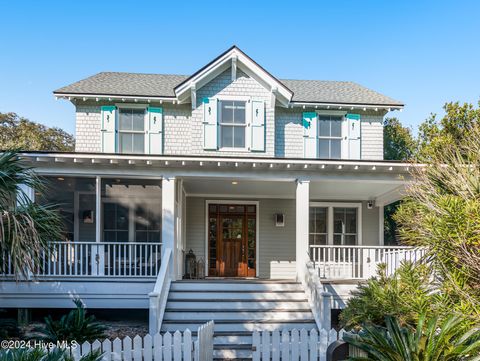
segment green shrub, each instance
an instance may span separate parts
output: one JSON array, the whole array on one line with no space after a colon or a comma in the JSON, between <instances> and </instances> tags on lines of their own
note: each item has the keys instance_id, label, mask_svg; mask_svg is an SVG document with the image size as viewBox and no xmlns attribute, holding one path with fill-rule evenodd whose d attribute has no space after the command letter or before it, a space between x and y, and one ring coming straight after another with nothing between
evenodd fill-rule
<instances>
[{"instance_id":1,"label":"green shrub","mask_svg":"<svg viewBox=\"0 0 480 361\"><path fill-rule=\"evenodd\" d=\"M0 361L73 361L73 357L72 357L64 350L58 348L48 352L46 350L38 348L18 348L14 349L4 349L0 350ZM97 350L83 356L79 361L100 361L102 357L101 351Z\"/></svg>"},{"instance_id":2,"label":"green shrub","mask_svg":"<svg viewBox=\"0 0 480 361\"><path fill-rule=\"evenodd\" d=\"M346 308L340 314L341 325L347 329L358 328L365 323L372 323L378 325L385 325L385 316L395 316L403 326L416 324L421 313L431 314L438 311L438 305L440 298L431 284L431 275L429 269L424 265L417 265L407 262L402 264L392 276L386 276L386 265L380 265L377 276L367 280L365 284L360 284L356 290L352 292L352 297L347 302Z\"/></svg>"},{"instance_id":3,"label":"green shrub","mask_svg":"<svg viewBox=\"0 0 480 361\"><path fill-rule=\"evenodd\" d=\"M69 342L74 341L80 343L87 341L91 342L96 339L100 339L105 337L104 333L106 328L101 323L97 321L93 315L87 316L87 313L81 300L75 299L74 301L76 308L72 310L67 314L62 316L59 320L53 320L51 316L47 316L45 319L45 327L36 328L35 331L41 340L48 342L67 341Z\"/></svg>"},{"instance_id":4,"label":"green shrub","mask_svg":"<svg viewBox=\"0 0 480 361\"><path fill-rule=\"evenodd\" d=\"M403 326L397 318L388 316L385 320L385 326L365 325L358 334L347 334L343 336L345 341L367 353L367 357L352 357L348 360L397 361L480 361L480 331L478 327L469 329L461 316L451 314L442 321L437 317L427 318L424 314L419 317L418 323L414 327Z\"/></svg>"},{"instance_id":5,"label":"green shrub","mask_svg":"<svg viewBox=\"0 0 480 361\"><path fill-rule=\"evenodd\" d=\"M0 340L8 339L11 338L15 337L19 337L21 333L16 320L15 319L7 318L1 318L0 321Z\"/></svg>"}]
</instances>

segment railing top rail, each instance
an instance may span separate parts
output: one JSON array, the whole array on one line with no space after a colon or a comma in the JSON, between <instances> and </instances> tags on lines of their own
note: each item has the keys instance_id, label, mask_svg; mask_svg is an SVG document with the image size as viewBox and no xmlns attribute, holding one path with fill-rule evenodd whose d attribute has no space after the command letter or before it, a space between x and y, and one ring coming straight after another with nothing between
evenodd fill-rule
<instances>
[{"instance_id":1,"label":"railing top rail","mask_svg":"<svg viewBox=\"0 0 480 361\"><path fill-rule=\"evenodd\" d=\"M360 248L367 249L414 249L417 247L409 246L377 246L357 245L311 245L308 247L313 248L347 248L358 249Z\"/></svg>"},{"instance_id":2,"label":"railing top rail","mask_svg":"<svg viewBox=\"0 0 480 361\"><path fill-rule=\"evenodd\" d=\"M104 242L74 241L52 241L51 243L55 244L76 245L74 244L89 245L162 245L162 242Z\"/></svg>"}]
</instances>

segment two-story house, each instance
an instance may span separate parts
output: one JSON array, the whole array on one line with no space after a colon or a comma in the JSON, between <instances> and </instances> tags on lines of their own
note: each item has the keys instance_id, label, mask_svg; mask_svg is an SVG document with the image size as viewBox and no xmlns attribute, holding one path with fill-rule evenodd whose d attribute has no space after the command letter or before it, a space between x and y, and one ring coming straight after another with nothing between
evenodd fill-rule
<instances>
[{"instance_id":1,"label":"two-story house","mask_svg":"<svg viewBox=\"0 0 480 361\"><path fill-rule=\"evenodd\" d=\"M72 153L35 152L22 154L22 158L50 181L52 190L35 201L59 203L65 222L66 240L55 240L55 250L47 254L41 272L28 282L9 281L9 269L5 270L0 307L29 308L72 307L71 298L78 295L91 308L124 309L150 309L150 332L190 328L209 319L215 319L217 336L248 337L247 333L256 328L314 327L330 323L330 308L340 308L357 282L372 275L378 263L387 262L392 269L408 255L408 249L384 245L383 213L385 205L400 199L408 178L408 164L383 160L383 119L386 114L404 108L402 103L352 82L278 79L234 45L190 76L103 72L56 90L53 95L73 103L76 114L76 151ZM197 272L207 277L198 281L182 281L186 273L191 275L191 263L185 268L185 258L191 249L198 261Z\"/></svg>"}]
</instances>

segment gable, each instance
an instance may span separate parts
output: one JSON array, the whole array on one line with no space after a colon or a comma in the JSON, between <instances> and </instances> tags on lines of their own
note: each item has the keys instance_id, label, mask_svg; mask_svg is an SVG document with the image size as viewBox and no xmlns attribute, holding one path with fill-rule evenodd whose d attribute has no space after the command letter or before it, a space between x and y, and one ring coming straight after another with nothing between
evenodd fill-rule
<instances>
[{"instance_id":1,"label":"gable","mask_svg":"<svg viewBox=\"0 0 480 361\"><path fill-rule=\"evenodd\" d=\"M236 78L239 69L262 85L267 91L271 92L282 105L287 106L290 102L294 93L239 49L234 46L213 60L180 84L174 90L176 95L180 103L186 102L192 99L196 98L196 92L212 80L230 68L231 78L233 82ZM192 104L196 102L192 101Z\"/></svg>"}]
</instances>

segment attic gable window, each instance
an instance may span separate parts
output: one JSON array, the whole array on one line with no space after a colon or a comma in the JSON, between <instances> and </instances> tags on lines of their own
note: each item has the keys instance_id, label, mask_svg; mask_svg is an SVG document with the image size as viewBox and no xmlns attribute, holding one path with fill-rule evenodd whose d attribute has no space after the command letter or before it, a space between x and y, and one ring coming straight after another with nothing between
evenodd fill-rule
<instances>
[{"instance_id":1,"label":"attic gable window","mask_svg":"<svg viewBox=\"0 0 480 361\"><path fill-rule=\"evenodd\" d=\"M220 148L245 148L246 144L246 124L247 126L246 117L246 101L232 101L222 100L220 103L220 115L219 120L221 141Z\"/></svg>"},{"instance_id":2,"label":"attic gable window","mask_svg":"<svg viewBox=\"0 0 480 361\"><path fill-rule=\"evenodd\" d=\"M140 154L145 152L145 114L146 110L143 108L119 108L118 141L118 145L119 153Z\"/></svg>"}]
</instances>

